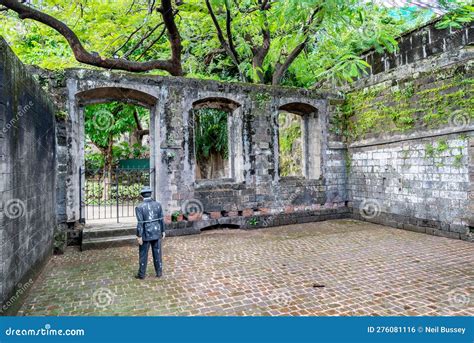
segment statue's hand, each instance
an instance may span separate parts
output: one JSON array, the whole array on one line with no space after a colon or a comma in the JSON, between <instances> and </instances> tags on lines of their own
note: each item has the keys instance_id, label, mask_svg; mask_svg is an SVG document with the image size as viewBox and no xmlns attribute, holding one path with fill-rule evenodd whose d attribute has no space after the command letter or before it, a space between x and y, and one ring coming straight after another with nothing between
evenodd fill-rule
<instances>
[{"instance_id":1,"label":"statue's hand","mask_svg":"<svg viewBox=\"0 0 474 343\"><path fill-rule=\"evenodd\" d=\"M163 240L166 236L166 234L163 230L162 234L162 238Z\"/></svg>"},{"instance_id":2,"label":"statue's hand","mask_svg":"<svg viewBox=\"0 0 474 343\"><path fill-rule=\"evenodd\" d=\"M137 237L137 241L139 245L142 245L143 244L143 240L142 237Z\"/></svg>"}]
</instances>

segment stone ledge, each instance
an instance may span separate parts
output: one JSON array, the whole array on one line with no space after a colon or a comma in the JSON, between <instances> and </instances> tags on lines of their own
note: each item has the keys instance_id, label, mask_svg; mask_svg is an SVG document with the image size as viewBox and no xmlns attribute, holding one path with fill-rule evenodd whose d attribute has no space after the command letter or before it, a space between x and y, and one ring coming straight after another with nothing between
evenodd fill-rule
<instances>
[{"instance_id":1,"label":"stone ledge","mask_svg":"<svg viewBox=\"0 0 474 343\"><path fill-rule=\"evenodd\" d=\"M459 239L469 241L474 241L474 236L470 231L468 225L463 229L458 226L454 232L452 229L452 224L439 221L416 218L382 212L376 217L371 219L367 219L363 217L358 213L357 209L351 208L351 218L362 221L379 224L405 230L454 239Z\"/></svg>"},{"instance_id":2,"label":"stone ledge","mask_svg":"<svg viewBox=\"0 0 474 343\"><path fill-rule=\"evenodd\" d=\"M263 214L256 214L246 217L242 216L236 217L223 217L216 219L211 219L196 221L192 221L174 222L166 224L166 232L168 236L177 236L198 234L203 230L207 228L231 227L243 229L255 229L278 226L322 221L336 219L350 218L350 209L346 206L334 208L323 208L318 210L302 211L287 213Z\"/></svg>"}]
</instances>

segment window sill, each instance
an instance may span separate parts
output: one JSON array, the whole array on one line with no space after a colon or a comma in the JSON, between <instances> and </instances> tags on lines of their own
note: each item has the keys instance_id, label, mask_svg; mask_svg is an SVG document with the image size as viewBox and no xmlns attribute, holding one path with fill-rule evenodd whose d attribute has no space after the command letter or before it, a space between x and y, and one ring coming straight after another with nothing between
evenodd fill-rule
<instances>
[{"instance_id":1,"label":"window sill","mask_svg":"<svg viewBox=\"0 0 474 343\"><path fill-rule=\"evenodd\" d=\"M234 186L242 184L240 183L236 183L235 179L231 178L220 178L222 179L202 180L197 180L195 181L194 186L196 190L209 189L221 188L228 187L236 187Z\"/></svg>"},{"instance_id":2,"label":"window sill","mask_svg":"<svg viewBox=\"0 0 474 343\"><path fill-rule=\"evenodd\" d=\"M288 176L286 177L280 177L279 182L279 183L284 184L292 184L296 183L310 185L318 185L322 183L322 177L321 177L317 179L312 179L302 176Z\"/></svg>"}]
</instances>

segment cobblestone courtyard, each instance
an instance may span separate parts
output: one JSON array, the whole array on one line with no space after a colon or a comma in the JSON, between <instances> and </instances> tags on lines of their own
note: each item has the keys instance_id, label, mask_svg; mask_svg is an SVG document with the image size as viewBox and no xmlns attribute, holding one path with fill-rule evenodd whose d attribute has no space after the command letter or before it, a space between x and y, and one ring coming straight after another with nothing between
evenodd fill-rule
<instances>
[{"instance_id":1,"label":"cobblestone courtyard","mask_svg":"<svg viewBox=\"0 0 474 343\"><path fill-rule=\"evenodd\" d=\"M64 255L53 257L33 287L19 314L26 315L297 315L474 315L474 271L474 245L471 243L400 230L351 220L338 220L250 231L234 230L211 231L195 236L166 238L164 244L164 277L160 279L153 277L151 258L147 279L142 281L133 278L137 268L137 247L126 247L82 252L70 247Z\"/></svg>"}]
</instances>

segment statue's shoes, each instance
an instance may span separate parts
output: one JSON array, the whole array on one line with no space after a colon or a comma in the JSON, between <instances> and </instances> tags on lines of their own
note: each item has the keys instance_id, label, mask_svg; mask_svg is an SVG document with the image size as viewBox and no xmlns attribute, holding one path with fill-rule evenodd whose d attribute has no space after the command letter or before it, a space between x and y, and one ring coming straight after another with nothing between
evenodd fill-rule
<instances>
[{"instance_id":1,"label":"statue's shoes","mask_svg":"<svg viewBox=\"0 0 474 343\"><path fill-rule=\"evenodd\" d=\"M141 279L142 280L146 278L144 277L143 277L137 274L138 275L133 276L137 279Z\"/></svg>"}]
</instances>

